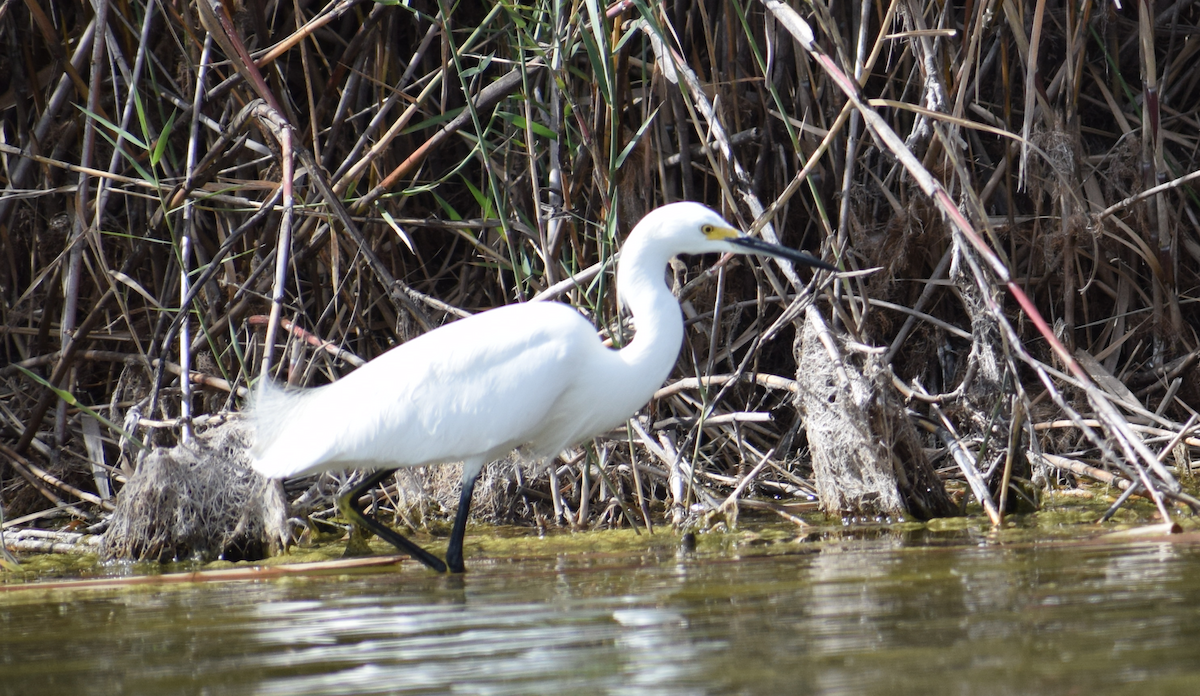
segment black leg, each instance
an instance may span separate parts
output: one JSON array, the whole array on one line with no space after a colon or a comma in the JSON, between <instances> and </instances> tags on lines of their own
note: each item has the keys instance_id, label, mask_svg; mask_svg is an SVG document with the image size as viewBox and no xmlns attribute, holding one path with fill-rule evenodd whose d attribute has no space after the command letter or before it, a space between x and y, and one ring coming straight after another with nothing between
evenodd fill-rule
<instances>
[{"instance_id":1,"label":"black leg","mask_svg":"<svg viewBox=\"0 0 1200 696\"><path fill-rule=\"evenodd\" d=\"M446 572L446 563L373 518L364 514L357 501L363 494L395 471L395 469L372 472L366 479L338 499L339 509L351 522L371 531L398 549L438 572ZM459 572L461 572L461 550L460 548Z\"/></svg>"},{"instance_id":2,"label":"black leg","mask_svg":"<svg viewBox=\"0 0 1200 696\"><path fill-rule=\"evenodd\" d=\"M452 530L446 557L447 564L451 572L460 573L465 571L463 556L463 543L466 525L472 499L473 491L479 475L481 467L479 463L466 462L463 466L463 479L459 505Z\"/></svg>"}]
</instances>

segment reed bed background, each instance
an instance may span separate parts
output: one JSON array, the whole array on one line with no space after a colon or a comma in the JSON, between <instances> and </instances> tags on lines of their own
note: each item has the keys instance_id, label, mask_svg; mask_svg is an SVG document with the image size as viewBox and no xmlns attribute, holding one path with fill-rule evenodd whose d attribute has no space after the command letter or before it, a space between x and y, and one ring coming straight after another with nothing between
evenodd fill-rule
<instances>
[{"instance_id":1,"label":"reed bed background","mask_svg":"<svg viewBox=\"0 0 1200 696\"><path fill-rule=\"evenodd\" d=\"M1165 516L1187 496L1196 439L1200 142L1200 6L1193 2L1061 3L985 0L945 3L619 2L250 2L26 2L0 2L0 282L4 368L0 368L0 498L9 520L39 527L101 520L147 446L175 444L231 416L263 373L296 385L324 384L395 345L461 316L507 303L549 299L574 303L617 345L632 335L616 306L610 272L624 236L644 211L679 198L705 202L745 229L838 262L847 274L814 280L772 263L685 258L670 270L690 325L676 373L636 423L537 470L493 469L482 510L491 520L577 527L659 523L760 507L790 518L813 507L814 487L797 400L795 329L814 306L849 352L876 355L910 408L942 428L925 444L947 481L981 470L1004 511L1014 477L1030 492L1087 477L1147 491ZM410 525L453 508L455 474L434 468L384 491ZM338 478L290 484L289 494L320 515Z\"/></svg>"}]
</instances>

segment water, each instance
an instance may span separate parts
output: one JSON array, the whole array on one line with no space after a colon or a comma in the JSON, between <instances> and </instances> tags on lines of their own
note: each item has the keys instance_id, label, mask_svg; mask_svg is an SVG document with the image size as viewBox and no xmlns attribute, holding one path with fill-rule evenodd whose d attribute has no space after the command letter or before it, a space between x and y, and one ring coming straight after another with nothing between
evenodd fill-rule
<instances>
[{"instance_id":1,"label":"water","mask_svg":"<svg viewBox=\"0 0 1200 696\"><path fill-rule=\"evenodd\" d=\"M1200 545L1184 542L994 544L960 535L913 538L901 535L770 546L768 556L761 547L678 556L672 551L566 555L509 562L469 560L465 577L438 576L414 565L378 574L136 589L0 593L0 694L579 694L1195 694L1200 689Z\"/></svg>"}]
</instances>

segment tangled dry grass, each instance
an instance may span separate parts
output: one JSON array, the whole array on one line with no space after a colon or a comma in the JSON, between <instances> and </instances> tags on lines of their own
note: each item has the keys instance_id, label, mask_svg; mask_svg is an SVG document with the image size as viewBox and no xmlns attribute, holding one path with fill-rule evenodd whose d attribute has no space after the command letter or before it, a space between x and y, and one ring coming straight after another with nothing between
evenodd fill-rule
<instances>
[{"instance_id":1,"label":"tangled dry grass","mask_svg":"<svg viewBox=\"0 0 1200 696\"><path fill-rule=\"evenodd\" d=\"M570 300L612 336L625 331L606 272L627 231L645 210L674 199L700 199L757 234L837 260L848 273L817 286L777 266L690 259L672 269L690 326L677 373L631 427L518 479L500 475L496 517L577 526L682 521L739 497L791 516L815 491L796 395L795 328L813 306L846 346L876 351L886 379L929 430L924 442L942 479L962 479L997 517L1015 476L1046 487L1090 475L1143 491L1169 517L1189 496L1200 380L1196 364L1200 71L1196 71L1200 6L1185 0L1161 3L904 2L788 5L777 0L700 2L382 3L352 0L215 4L206 0L52 3L0 3L0 233L4 368L0 368L0 502L23 525L46 524L55 514L96 522L149 447L191 438L209 415L238 409L248 384L267 373L295 384L322 384L398 343L467 313L532 298ZM294 501L319 511L330 481L292 483Z\"/></svg>"}]
</instances>

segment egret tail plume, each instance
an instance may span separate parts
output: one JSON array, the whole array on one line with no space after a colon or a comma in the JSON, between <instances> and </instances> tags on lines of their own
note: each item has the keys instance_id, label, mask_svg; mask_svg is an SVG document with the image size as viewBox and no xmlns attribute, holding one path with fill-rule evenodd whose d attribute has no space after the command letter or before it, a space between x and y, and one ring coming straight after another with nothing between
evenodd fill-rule
<instances>
[{"instance_id":1,"label":"egret tail plume","mask_svg":"<svg viewBox=\"0 0 1200 696\"><path fill-rule=\"evenodd\" d=\"M286 430L288 425L317 390L289 390L279 386L268 378L263 378L254 389L250 407L256 431L255 445L251 448L253 455L257 458L272 450Z\"/></svg>"}]
</instances>

